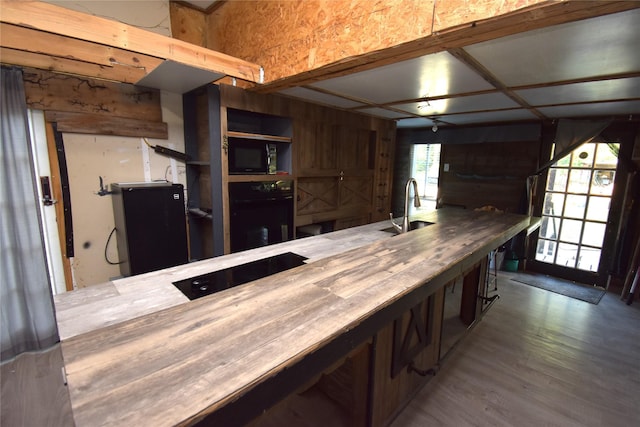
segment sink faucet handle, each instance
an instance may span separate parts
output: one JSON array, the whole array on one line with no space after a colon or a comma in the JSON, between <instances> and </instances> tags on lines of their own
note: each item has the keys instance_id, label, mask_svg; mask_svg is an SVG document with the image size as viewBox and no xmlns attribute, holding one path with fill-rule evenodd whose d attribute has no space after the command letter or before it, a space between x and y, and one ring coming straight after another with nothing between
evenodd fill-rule
<instances>
[{"instance_id":1,"label":"sink faucet handle","mask_svg":"<svg viewBox=\"0 0 640 427\"><path fill-rule=\"evenodd\" d=\"M393 219L393 213L389 213L390 220L393 227L397 232L402 233L403 226L402 228L402 226L395 223Z\"/></svg>"}]
</instances>

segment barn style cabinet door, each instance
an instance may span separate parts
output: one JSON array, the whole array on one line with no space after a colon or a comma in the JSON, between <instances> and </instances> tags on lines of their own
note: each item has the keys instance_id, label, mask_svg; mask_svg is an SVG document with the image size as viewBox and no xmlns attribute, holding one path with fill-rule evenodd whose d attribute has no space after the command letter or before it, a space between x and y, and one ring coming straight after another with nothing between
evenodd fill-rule
<instances>
[{"instance_id":1,"label":"barn style cabinet door","mask_svg":"<svg viewBox=\"0 0 640 427\"><path fill-rule=\"evenodd\" d=\"M368 129L360 129L325 123L305 122L298 130L296 138L298 142L298 203L297 207L298 225L302 225L330 220L336 220L335 228L344 228L370 222L373 203L373 181L376 147L376 132Z\"/></svg>"}]
</instances>

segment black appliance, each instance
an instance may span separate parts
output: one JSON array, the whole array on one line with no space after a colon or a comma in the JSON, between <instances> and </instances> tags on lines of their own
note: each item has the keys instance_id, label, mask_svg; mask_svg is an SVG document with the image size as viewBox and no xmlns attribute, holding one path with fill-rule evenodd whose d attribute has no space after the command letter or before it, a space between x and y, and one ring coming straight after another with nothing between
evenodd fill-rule
<instances>
[{"instance_id":1,"label":"black appliance","mask_svg":"<svg viewBox=\"0 0 640 427\"><path fill-rule=\"evenodd\" d=\"M175 282L172 283L191 300L195 299L255 280L302 265L307 258L290 252L247 263L206 274Z\"/></svg>"},{"instance_id":2,"label":"black appliance","mask_svg":"<svg viewBox=\"0 0 640 427\"><path fill-rule=\"evenodd\" d=\"M230 174L275 174L277 165L277 149L275 144L270 144L255 140L230 138L228 145L228 165Z\"/></svg>"},{"instance_id":3,"label":"black appliance","mask_svg":"<svg viewBox=\"0 0 640 427\"><path fill-rule=\"evenodd\" d=\"M117 183L111 184L114 215L118 250L120 262L120 271L123 276L129 276L183 264L188 262L184 193L182 185L163 182L156 183Z\"/></svg>"},{"instance_id":4,"label":"black appliance","mask_svg":"<svg viewBox=\"0 0 640 427\"><path fill-rule=\"evenodd\" d=\"M281 242L293 239L294 195L294 183L290 180L280 180L276 181L252 182L229 182L230 232L230 239L231 253Z\"/></svg>"}]
</instances>

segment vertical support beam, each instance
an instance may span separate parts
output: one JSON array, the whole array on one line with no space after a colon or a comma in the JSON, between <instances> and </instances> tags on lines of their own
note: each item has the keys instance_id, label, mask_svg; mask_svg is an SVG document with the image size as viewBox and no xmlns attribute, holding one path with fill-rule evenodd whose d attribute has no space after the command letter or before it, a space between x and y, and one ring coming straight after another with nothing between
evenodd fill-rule
<instances>
[{"instance_id":1,"label":"vertical support beam","mask_svg":"<svg viewBox=\"0 0 640 427\"><path fill-rule=\"evenodd\" d=\"M65 280L65 287L67 291L73 291L73 278L71 269L70 258L74 253L69 253L68 248L66 234L65 205L62 201L64 201L62 177L61 164L58 154L56 135L56 130L52 122L46 122L45 127L46 131L47 145L49 159L51 171L51 180L52 198L62 202L55 205L60 248L61 248L63 268ZM66 169L66 160L63 167ZM65 176L67 171L64 171ZM59 135L60 139L63 137Z\"/></svg>"},{"instance_id":2,"label":"vertical support beam","mask_svg":"<svg viewBox=\"0 0 640 427\"><path fill-rule=\"evenodd\" d=\"M483 261L486 265L486 259L472 268L463 278L463 287L461 299L460 314L460 318L465 325L469 326L476 320L479 309L479 289L483 288L484 276L482 273L482 267Z\"/></svg>"},{"instance_id":3,"label":"vertical support beam","mask_svg":"<svg viewBox=\"0 0 640 427\"><path fill-rule=\"evenodd\" d=\"M213 247L214 257L228 253L229 242L225 247L224 228L225 222L223 216L225 202L223 202L228 190L225 186L223 180L224 170L223 172L222 150L221 119L220 115L221 111L220 93L219 86L215 85L207 85L207 92L208 96L210 159L212 210L214 214L213 220Z\"/></svg>"}]
</instances>

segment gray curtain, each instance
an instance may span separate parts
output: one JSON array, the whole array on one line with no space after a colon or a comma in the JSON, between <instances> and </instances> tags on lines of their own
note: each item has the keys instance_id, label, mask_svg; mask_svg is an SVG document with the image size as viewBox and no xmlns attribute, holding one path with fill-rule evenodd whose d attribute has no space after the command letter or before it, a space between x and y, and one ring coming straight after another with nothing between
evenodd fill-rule
<instances>
[{"instance_id":1,"label":"gray curtain","mask_svg":"<svg viewBox=\"0 0 640 427\"><path fill-rule=\"evenodd\" d=\"M6 360L26 351L47 349L59 341L39 216L39 204L32 157L22 73L20 69L2 67L0 100L1 140L0 165L0 264L1 361Z\"/></svg>"},{"instance_id":2,"label":"gray curtain","mask_svg":"<svg viewBox=\"0 0 640 427\"><path fill-rule=\"evenodd\" d=\"M538 175L554 164L556 162L570 153L581 145L592 141L599 136L601 132L607 128L611 124L612 120L591 121L592 120L582 120L560 119L556 129L556 135L554 141L556 145L555 153L553 159L547 162L536 171L533 175Z\"/></svg>"}]
</instances>

